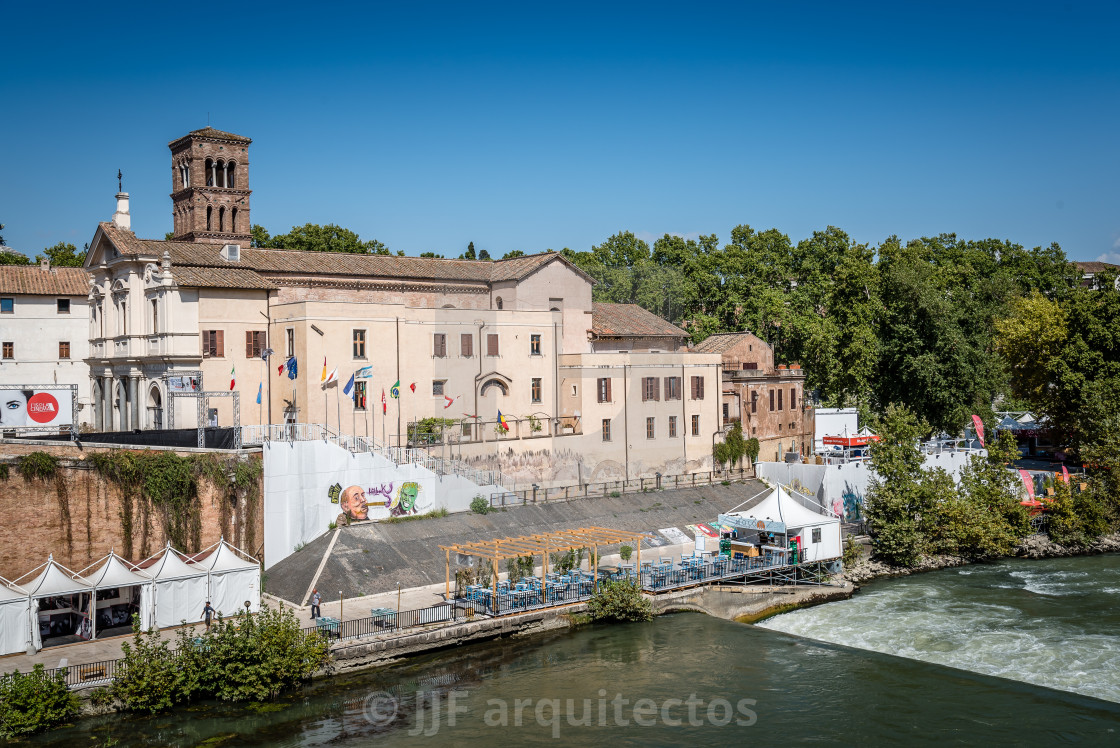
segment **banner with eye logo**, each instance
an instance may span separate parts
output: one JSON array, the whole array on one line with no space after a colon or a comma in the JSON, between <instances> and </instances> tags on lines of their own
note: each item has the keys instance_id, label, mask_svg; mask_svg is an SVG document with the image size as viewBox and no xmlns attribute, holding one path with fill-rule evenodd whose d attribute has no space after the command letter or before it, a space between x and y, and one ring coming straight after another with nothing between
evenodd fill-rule
<instances>
[{"instance_id":1,"label":"banner with eye logo","mask_svg":"<svg viewBox=\"0 0 1120 748\"><path fill-rule=\"evenodd\" d=\"M74 389L70 387L56 387L0 385L0 429L23 427L58 427L74 424Z\"/></svg>"}]
</instances>

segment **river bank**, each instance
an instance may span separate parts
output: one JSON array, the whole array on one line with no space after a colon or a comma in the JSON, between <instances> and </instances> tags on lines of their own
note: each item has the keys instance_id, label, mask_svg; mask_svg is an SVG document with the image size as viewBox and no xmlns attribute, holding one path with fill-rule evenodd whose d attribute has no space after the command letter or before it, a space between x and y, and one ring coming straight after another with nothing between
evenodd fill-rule
<instances>
[{"instance_id":1,"label":"river bank","mask_svg":"<svg viewBox=\"0 0 1120 748\"><path fill-rule=\"evenodd\" d=\"M841 580L858 586L876 579L913 575L939 569L965 566L977 561L963 557L948 555L923 556L914 567L897 566L870 559L870 546L865 543L860 546L861 550L860 559L837 577ZM1092 555L1120 552L1120 532L1103 536L1084 546L1063 546L1051 541L1047 535L1040 533L1029 536L1022 541L1014 554L1006 558L1045 559ZM988 559L994 561L1003 559Z\"/></svg>"}]
</instances>

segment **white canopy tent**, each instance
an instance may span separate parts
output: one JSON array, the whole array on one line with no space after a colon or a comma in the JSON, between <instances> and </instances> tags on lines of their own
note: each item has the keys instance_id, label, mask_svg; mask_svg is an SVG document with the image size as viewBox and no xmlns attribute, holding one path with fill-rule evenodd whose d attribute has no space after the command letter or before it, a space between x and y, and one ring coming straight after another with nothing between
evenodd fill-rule
<instances>
[{"instance_id":1,"label":"white canopy tent","mask_svg":"<svg viewBox=\"0 0 1120 748\"><path fill-rule=\"evenodd\" d=\"M0 577L0 655L25 652L30 639L31 620L30 609L30 598L27 591Z\"/></svg>"},{"instance_id":2,"label":"white canopy tent","mask_svg":"<svg viewBox=\"0 0 1120 748\"><path fill-rule=\"evenodd\" d=\"M260 564L248 554L227 543L224 538L212 547L211 552L196 563L207 568L209 575L209 599L213 608L221 615L229 617L245 609L244 602L250 602L249 612L258 612L260 605Z\"/></svg>"},{"instance_id":3,"label":"white canopy tent","mask_svg":"<svg viewBox=\"0 0 1120 748\"><path fill-rule=\"evenodd\" d=\"M54 561L52 553L45 563L16 580L15 584L27 590L31 609L29 617L34 624L31 628L32 642L36 650L42 649L41 625L45 623L50 631L55 628L53 619L69 615L86 616L93 597L93 588L85 582L75 578L74 573ZM80 627L64 633L71 635L86 636ZM74 595L84 595L86 599L79 598L78 608L70 604ZM53 607L43 607L46 599L53 599ZM69 623L63 623L63 629L70 629Z\"/></svg>"},{"instance_id":4,"label":"white canopy tent","mask_svg":"<svg viewBox=\"0 0 1120 748\"><path fill-rule=\"evenodd\" d=\"M202 611L208 598L208 570L200 564L191 563L168 543L164 550L139 565L140 569L152 579L151 590L146 606L142 598L141 622L145 628L162 628L179 625L183 622L196 622L202 619Z\"/></svg>"},{"instance_id":5,"label":"white canopy tent","mask_svg":"<svg viewBox=\"0 0 1120 748\"><path fill-rule=\"evenodd\" d=\"M91 623L91 638L96 638L99 628L99 619L110 626L128 625L128 620L122 621L113 620L113 609L123 605L130 607L137 592L141 622L145 621L144 612L150 609L153 592L151 585L152 578L143 572L137 572L132 565L119 556L112 550L107 556L82 570L77 577L95 589L94 595L98 600L94 607L96 611L103 611L98 615L93 615ZM128 590L110 598L105 594L112 590Z\"/></svg>"},{"instance_id":6,"label":"white canopy tent","mask_svg":"<svg viewBox=\"0 0 1120 748\"><path fill-rule=\"evenodd\" d=\"M788 538L799 537L800 562L811 562L836 559L842 557L841 526L839 517L810 509L789 494L783 486L777 486L758 504L746 511L729 513L733 516L748 516L762 520L771 520L785 524Z\"/></svg>"}]
</instances>

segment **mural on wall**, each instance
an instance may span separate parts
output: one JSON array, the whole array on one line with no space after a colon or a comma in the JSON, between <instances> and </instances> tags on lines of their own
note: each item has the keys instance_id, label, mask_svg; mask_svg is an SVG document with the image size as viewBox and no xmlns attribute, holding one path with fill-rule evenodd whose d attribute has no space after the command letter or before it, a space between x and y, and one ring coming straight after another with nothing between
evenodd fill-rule
<instances>
[{"instance_id":1,"label":"mural on wall","mask_svg":"<svg viewBox=\"0 0 1120 748\"><path fill-rule=\"evenodd\" d=\"M394 493L395 482L384 483L364 489L358 485L352 485L343 489L341 483L335 483L328 488L328 496L332 504L338 504L341 511L336 521L338 525L370 520L370 508L379 509L383 507L391 517L415 515L420 511L419 501L421 490L420 483L413 481L400 482Z\"/></svg>"},{"instance_id":2,"label":"mural on wall","mask_svg":"<svg viewBox=\"0 0 1120 748\"><path fill-rule=\"evenodd\" d=\"M516 484L561 484L592 483L621 480L626 476L625 465L621 462L592 455L585 455L566 449L516 452L509 448L497 454L480 455L462 458L473 467L482 470L500 470L507 479ZM710 454L696 460L673 459L658 463L647 463L637 457L632 457L629 468L629 478L653 477L659 472L664 475L675 475L712 469L712 459Z\"/></svg>"},{"instance_id":3,"label":"mural on wall","mask_svg":"<svg viewBox=\"0 0 1120 748\"><path fill-rule=\"evenodd\" d=\"M343 490L340 483L335 483L328 490L328 495L332 503L339 504L341 510L337 522L341 524L347 524L352 521L363 521L368 520L368 504L364 490L359 485L352 485Z\"/></svg>"},{"instance_id":4,"label":"mural on wall","mask_svg":"<svg viewBox=\"0 0 1120 748\"><path fill-rule=\"evenodd\" d=\"M395 497L388 501L386 505L389 510L390 516L401 516L412 515L416 513L420 490L420 486L417 482L408 481L402 483Z\"/></svg>"},{"instance_id":5,"label":"mural on wall","mask_svg":"<svg viewBox=\"0 0 1120 748\"><path fill-rule=\"evenodd\" d=\"M834 499L832 509L844 522L857 522L862 521L862 507L863 497L859 489L846 482L842 495Z\"/></svg>"}]
</instances>

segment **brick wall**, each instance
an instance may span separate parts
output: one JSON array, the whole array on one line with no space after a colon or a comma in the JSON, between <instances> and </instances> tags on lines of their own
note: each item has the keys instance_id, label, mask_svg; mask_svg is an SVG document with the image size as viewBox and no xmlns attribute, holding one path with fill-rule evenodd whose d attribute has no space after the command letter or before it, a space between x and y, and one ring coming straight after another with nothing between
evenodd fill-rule
<instances>
[{"instance_id":1,"label":"brick wall","mask_svg":"<svg viewBox=\"0 0 1120 748\"><path fill-rule=\"evenodd\" d=\"M12 580L32 570L53 554L55 559L75 572L101 558L111 549L129 560L139 561L155 552L167 542L159 516L152 515L146 524L140 520L142 503L133 497L134 527L131 547L126 546L121 517L123 503L121 489L105 480L84 462L84 454L105 449L87 447L83 450L67 445L29 445L9 443L0 444L1 462L9 465L9 478L0 480L0 576ZM208 546L223 536L234 545L259 556L263 546L263 499L258 499L252 512L244 500L234 504L203 480L200 487L201 521L201 548L179 548L189 552ZM59 480L25 480L16 470L14 455L25 454L43 450L60 458Z\"/></svg>"}]
</instances>

